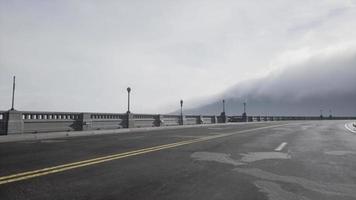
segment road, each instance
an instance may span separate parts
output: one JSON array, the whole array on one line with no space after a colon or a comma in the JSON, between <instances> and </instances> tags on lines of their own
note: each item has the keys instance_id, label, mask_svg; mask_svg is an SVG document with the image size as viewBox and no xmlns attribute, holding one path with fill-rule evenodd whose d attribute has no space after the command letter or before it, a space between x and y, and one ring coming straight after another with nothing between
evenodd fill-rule
<instances>
[{"instance_id":1,"label":"road","mask_svg":"<svg viewBox=\"0 0 356 200\"><path fill-rule=\"evenodd\" d=\"M356 134L346 129L345 125L349 121L296 121L294 122L276 122L224 125L207 127L194 127L183 129L158 130L143 132L34 141L4 143L0 145L0 199L117 199L195 199L238 199L251 200L264 199L291 200L298 199L347 200L356 199Z\"/></svg>"}]
</instances>

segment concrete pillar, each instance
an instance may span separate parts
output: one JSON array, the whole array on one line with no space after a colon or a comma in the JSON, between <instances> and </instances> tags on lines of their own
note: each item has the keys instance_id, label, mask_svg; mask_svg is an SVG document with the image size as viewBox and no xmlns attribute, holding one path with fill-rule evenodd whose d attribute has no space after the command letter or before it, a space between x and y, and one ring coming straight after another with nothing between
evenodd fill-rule
<instances>
[{"instance_id":1,"label":"concrete pillar","mask_svg":"<svg viewBox=\"0 0 356 200\"><path fill-rule=\"evenodd\" d=\"M162 115L157 115L155 122L155 126L160 127L160 126L164 126L164 122L163 117Z\"/></svg>"},{"instance_id":2,"label":"concrete pillar","mask_svg":"<svg viewBox=\"0 0 356 200\"><path fill-rule=\"evenodd\" d=\"M221 116L221 123L226 123L227 121L227 117L225 113L226 112L222 112L220 116Z\"/></svg>"},{"instance_id":3,"label":"concrete pillar","mask_svg":"<svg viewBox=\"0 0 356 200\"><path fill-rule=\"evenodd\" d=\"M186 118L184 115L182 116L180 116L179 123L179 125L184 125L185 120L186 121L185 117Z\"/></svg>"},{"instance_id":4,"label":"concrete pillar","mask_svg":"<svg viewBox=\"0 0 356 200\"><path fill-rule=\"evenodd\" d=\"M198 118L198 124L204 124L203 116L199 115Z\"/></svg>"},{"instance_id":5,"label":"concrete pillar","mask_svg":"<svg viewBox=\"0 0 356 200\"><path fill-rule=\"evenodd\" d=\"M7 126L6 124L7 130L6 128L7 135L14 134L20 134L24 133L24 122L22 118L22 112L14 110L9 110L6 114L5 120L7 121Z\"/></svg>"},{"instance_id":6,"label":"concrete pillar","mask_svg":"<svg viewBox=\"0 0 356 200\"><path fill-rule=\"evenodd\" d=\"M218 119L217 116L214 115L213 118L213 123L217 124L218 123Z\"/></svg>"},{"instance_id":7,"label":"concrete pillar","mask_svg":"<svg viewBox=\"0 0 356 200\"><path fill-rule=\"evenodd\" d=\"M133 117L135 115L131 113L126 113L126 127L124 128L134 128L135 126L135 122Z\"/></svg>"},{"instance_id":8,"label":"concrete pillar","mask_svg":"<svg viewBox=\"0 0 356 200\"><path fill-rule=\"evenodd\" d=\"M248 118L246 113L245 111L242 115L242 121L244 122L248 122Z\"/></svg>"},{"instance_id":9,"label":"concrete pillar","mask_svg":"<svg viewBox=\"0 0 356 200\"><path fill-rule=\"evenodd\" d=\"M89 113L81 113L80 116L80 118L79 118L81 122L82 129L81 130L83 131L88 130L92 130L92 123L91 114Z\"/></svg>"}]
</instances>

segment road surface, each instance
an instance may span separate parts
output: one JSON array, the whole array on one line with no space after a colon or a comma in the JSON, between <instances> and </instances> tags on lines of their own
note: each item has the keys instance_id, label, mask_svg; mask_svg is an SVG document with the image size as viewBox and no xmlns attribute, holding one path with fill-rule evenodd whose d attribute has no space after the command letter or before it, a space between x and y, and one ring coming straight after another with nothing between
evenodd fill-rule
<instances>
[{"instance_id":1,"label":"road surface","mask_svg":"<svg viewBox=\"0 0 356 200\"><path fill-rule=\"evenodd\" d=\"M45 140L7 143L0 144L0 199L67 199L173 199L204 199L236 199L253 200L262 199L292 200L296 199L345 200L356 199L356 134L346 129L345 125L349 121L296 121L292 122L277 122L242 124L206 127L195 127L183 129L159 130L144 132Z\"/></svg>"}]
</instances>

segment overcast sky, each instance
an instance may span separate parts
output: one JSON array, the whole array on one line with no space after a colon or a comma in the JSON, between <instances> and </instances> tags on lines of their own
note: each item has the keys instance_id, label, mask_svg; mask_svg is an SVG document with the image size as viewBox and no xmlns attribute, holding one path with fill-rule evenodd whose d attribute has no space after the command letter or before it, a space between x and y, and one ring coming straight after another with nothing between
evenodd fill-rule
<instances>
[{"instance_id":1,"label":"overcast sky","mask_svg":"<svg viewBox=\"0 0 356 200\"><path fill-rule=\"evenodd\" d=\"M17 76L16 108L20 110L75 111L126 112L127 86L132 87L132 111L138 113L160 113L169 112L179 107L179 100L184 98L186 107L195 106L205 99L222 93L240 82L274 74L276 71L303 63L313 54L328 56L328 52L338 52L356 50L356 0L268 0L218 0L168 0L84 1L66 0L50 1L14 0L10 1L0 0L0 110L8 110L11 104L11 85L13 75Z\"/></svg>"}]
</instances>

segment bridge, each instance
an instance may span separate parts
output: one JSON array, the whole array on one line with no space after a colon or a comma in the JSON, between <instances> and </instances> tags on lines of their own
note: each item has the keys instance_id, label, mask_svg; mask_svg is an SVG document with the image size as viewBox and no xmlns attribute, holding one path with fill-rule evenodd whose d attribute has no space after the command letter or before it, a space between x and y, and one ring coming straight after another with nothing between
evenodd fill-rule
<instances>
[{"instance_id":1,"label":"bridge","mask_svg":"<svg viewBox=\"0 0 356 200\"><path fill-rule=\"evenodd\" d=\"M0 111L0 199L145 199L288 199L355 199L356 181L354 174L356 155L356 117L288 116L227 116L224 112L219 116L205 115L174 115L119 113L37 112L11 110Z\"/></svg>"},{"instance_id":2,"label":"bridge","mask_svg":"<svg viewBox=\"0 0 356 200\"><path fill-rule=\"evenodd\" d=\"M354 174L356 154L356 136L355 117L335 117L329 118L293 116L240 116L172 115L164 115L120 113L33 112L11 110L0 112L0 128L2 135L0 139L0 199L189 199L355 199L356 181ZM94 130L98 135L83 137L71 137L71 134L62 135L58 132L75 133L83 133ZM20 140L10 142L3 139L11 136L19 136ZM99 134L111 129L110 134ZM37 136L29 139L23 136ZM50 137L36 137L44 134Z\"/></svg>"},{"instance_id":3,"label":"bridge","mask_svg":"<svg viewBox=\"0 0 356 200\"><path fill-rule=\"evenodd\" d=\"M185 115L149 114L134 114L130 112L124 113L90 113L68 112L54 112L24 111L11 110L7 111L0 111L0 135L27 134L53 132L61 132L97 130L111 130L127 128L163 127L168 126L191 125L247 122L279 121L302 120L319 120L323 119L332 120L347 120L356 119L356 117L331 117L324 118L321 116L249 116L245 115L237 116L227 116L223 111L221 115Z\"/></svg>"}]
</instances>

